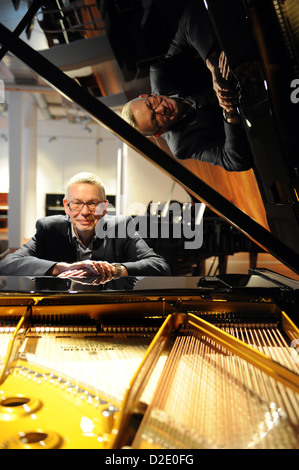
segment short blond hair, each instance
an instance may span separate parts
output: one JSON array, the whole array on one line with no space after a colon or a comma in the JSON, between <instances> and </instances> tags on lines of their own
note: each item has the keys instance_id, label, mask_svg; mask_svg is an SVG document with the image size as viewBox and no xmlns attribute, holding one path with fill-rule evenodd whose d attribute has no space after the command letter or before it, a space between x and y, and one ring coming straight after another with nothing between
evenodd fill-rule
<instances>
[{"instance_id":1,"label":"short blond hair","mask_svg":"<svg viewBox=\"0 0 299 470\"><path fill-rule=\"evenodd\" d=\"M142 98L137 97L137 98L131 100L124 105L121 115L124 120L134 128L138 131L141 132L140 129L139 129L134 116L131 105L135 102L141 99Z\"/></svg>"},{"instance_id":2,"label":"short blond hair","mask_svg":"<svg viewBox=\"0 0 299 470\"><path fill-rule=\"evenodd\" d=\"M106 193L104 185L101 179L96 174L88 172L81 172L76 174L72 177L68 181L66 186L65 199L68 200L68 196L69 188L72 184L87 183L92 184L98 187L100 191L103 201L107 200L106 199Z\"/></svg>"}]
</instances>

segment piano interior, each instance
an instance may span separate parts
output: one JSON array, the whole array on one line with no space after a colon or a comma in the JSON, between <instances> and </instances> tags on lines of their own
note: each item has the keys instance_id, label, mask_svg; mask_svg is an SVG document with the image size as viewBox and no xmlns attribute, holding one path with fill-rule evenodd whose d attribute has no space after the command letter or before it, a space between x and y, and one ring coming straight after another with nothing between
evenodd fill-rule
<instances>
[{"instance_id":1,"label":"piano interior","mask_svg":"<svg viewBox=\"0 0 299 470\"><path fill-rule=\"evenodd\" d=\"M73 281L48 278L2 278L0 288L0 412L1 430L0 449L298 449L299 422L298 295L298 281L266 271L251 270L248 275L133 279L129 288L117 280L105 286L81 285ZM266 83L250 101L246 94L240 108L255 157L256 168L243 175L228 175L224 181L222 169L212 175L209 167L199 162L180 163L139 134L72 80L11 33L0 24L0 42L9 50L64 94L82 106L95 120L108 128L213 210L265 250L283 262L298 276L298 132L294 132L298 119L298 112L290 102L290 80L298 75L298 7L293 0L256 2L247 0L240 3L246 12L246 28L250 24L254 47L252 63L256 81ZM221 14L224 2L206 0L218 36L234 69L238 68L244 51L242 41L225 35ZM240 193L240 181L253 192L252 198ZM232 18L241 35L246 33L236 17ZM233 12L236 3L228 2ZM284 60L280 67L282 49Z\"/></svg>"},{"instance_id":2,"label":"piano interior","mask_svg":"<svg viewBox=\"0 0 299 470\"><path fill-rule=\"evenodd\" d=\"M34 294L29 295L19 287L19 293L1 296L1 378L0 393L1 447L5 449L37 448L160 449L242 449L297 448L299 416L298 390L299 384L297 351L298 330L292 317L299 313L296 309L288 315L275 301L279 290L272 281L251 275L233 293L217 280L211 279L219 287L199 286L198 278L178 279L175 289L171 278L165 278L161 289L151 278L137 279L132 292L122 292L117 284L114 289L81 291L78 285L65 285L65 292L54 292L56 282L51 278L26 280ZM268 288L268 298L263 297Z\"/></svg>"}]
</instances>

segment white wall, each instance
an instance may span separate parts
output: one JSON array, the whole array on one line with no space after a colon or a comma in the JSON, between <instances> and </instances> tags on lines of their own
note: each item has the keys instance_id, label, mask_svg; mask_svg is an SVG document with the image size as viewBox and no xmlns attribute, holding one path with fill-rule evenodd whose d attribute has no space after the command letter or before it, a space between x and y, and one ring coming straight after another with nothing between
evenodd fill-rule
<instances>
[{"instance_id":1,"label":"white wall","mask_svg":"<svg viewBox=\"0 0 299 470\"><path fill-rule=\"evenodd\" d=\"M8 144L9 146L8 137L8 126L7 119L3 117L0 117L0 192L8 192L9 186L9 174L8 153L9 149Z\"/></svg>"},{"instance_id":2,"label":"white wall","mask_svg":"<svg viewBox=\"0 0 299 470\"><path fill-rule=\"evenodd\" d=\"M6 129L0 128L0 192L8 192L9 188L9 175L8 154L8 144L9 146L8 139L8 133Z\"/></svg>"},{"instance_id":3,"label":"white wall","mask_svg":"<svg viewBox=\"0 0 299 470\"><path fill-rule=\"evenodd\" d=\"M66 184L69 178L79 171L88 171L97 173L103 179L108 194L115 194L116 188L116 139L102 127L94 125L88 125L86 130L83 125L71 124L65 121L39 121L38 125L37 166L37 217L41 217L45 215L45 197L46 193L64 193Z\"/></svg>"}]
</instances>

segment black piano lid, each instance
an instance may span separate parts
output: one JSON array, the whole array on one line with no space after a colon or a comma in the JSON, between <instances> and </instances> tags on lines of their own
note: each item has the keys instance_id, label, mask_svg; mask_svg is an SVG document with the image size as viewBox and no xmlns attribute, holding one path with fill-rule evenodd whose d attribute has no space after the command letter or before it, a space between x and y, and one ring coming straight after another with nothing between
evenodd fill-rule
<instances>
[{"instance_id":1,"label":"black piano lid","mask_svg":"<svg viewBox=\"0 0 299 470\"><path fill-rule=\"evenodd\" d=\"M164 277L128 277L110 281L104 284L94 284L92 279L87 282L76 279L62 279L55 277L4 276L0 277L0 306L15 305L28 305L34 300L37 305L54 305L59 306L73 305L114 304L121 305L141 302L143 304L149 302L152 306L157 303L165 302L170 305L174 302L178 307L193 300L200 309L202 304L208 302L209 305L221 303L223 309L223 302L237 304L242 311L245 304L258 309L263 304L274 304L287 312L297 324L298 318L299 290L299 282L283 276L276 277L276 273L263 269L261 274L257 272L250 274L230 274L207 277L188 276Z\"/></svg>"},{"instance_id":2,"label":"black piano lid","mask_svg":"<svg viewBox=\"0 0 299 470\"><path fill-rule=\"evenodd\" d=\"M108 129L178 183L189 193L205 203L215 212L220 215L263 249L268 252L299 275L299 253L276 237L214 190L181 164L135 130L115 113L86 91L78 84L41 55L17 37L24 28L26 22L22 20L14 32L9 31L5 26L0 23L0 42L2 46L2 57L8 50L43 78L59 92L82 107L94 120ZM35 14L42 2L34 1L28 11L29 16Z\"/></svg>"},{"instance_id":3,"label":"black piano lid","mask_svg":"<svg viewBox=\"0 0 299 470\"><path fill-rule=\"evenodd\" d=\"M68 278L66 279L50 276L0 276L0 296L6 293L28 293L32 294L55 293L88 294L104 292L133 292L137 293L146 292L154 292L162 296L166 293L178 295L182 292L186 293L189 292L194 295L205 296L209 291L214 292L218 289L222 289L227 292L234 292L241 290L251 292L260 290L264 293L271 290L275 290L280 293L283 291L289 293L297 291L299 295L299 282L266 269L255 270L250 274L227 274L216 276L206 277L190 276L164 276L128 277L112 280L103 284L97 284L97 277L85 279Z\"/></svg>"}]
</instances>

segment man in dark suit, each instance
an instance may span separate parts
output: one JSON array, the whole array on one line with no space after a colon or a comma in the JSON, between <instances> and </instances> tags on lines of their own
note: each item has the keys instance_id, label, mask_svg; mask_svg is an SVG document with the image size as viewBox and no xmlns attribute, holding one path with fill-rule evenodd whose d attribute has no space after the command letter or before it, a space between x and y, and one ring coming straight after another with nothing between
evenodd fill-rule
<instances>
[{"instance_id":1,"label":"man in dark suit","mask_svg":"<svg viewBox=\"0 0 299 470\"><path fill-rule=\"evenodd\" d=\"M252 155L238 112L235 88L224 53L220 51L205 7L202 1L198 0L186 8L178 26L177 32L163 61L157 63L151 66L150 72L151 94L144 94L126 104L122 112L122 117L144 135L164 138L174 156L179 159L192 158L218 165L229 171L243 171L252 168Z\"/></svg>"},{"instance_id":2,"label":"man in dark suit","mask_svg":"<svg viewBox=\"0 0 299 470\"><path fill-rule=\"evenodd\" d=\"M153 252L136 231L131 217L123 216L111 216L107 215L108 202L103 184L98 176L91 173L79 173L68 181L65 197L63 201L66 215L48 216L37 221L35 235L19 249L5 257L0 264L0 275L54 276L82 278L96 276L103 282L119 277L128 276L145 276L170 275L170 270L164 259Z\"/></svg>"}]
</instances>

